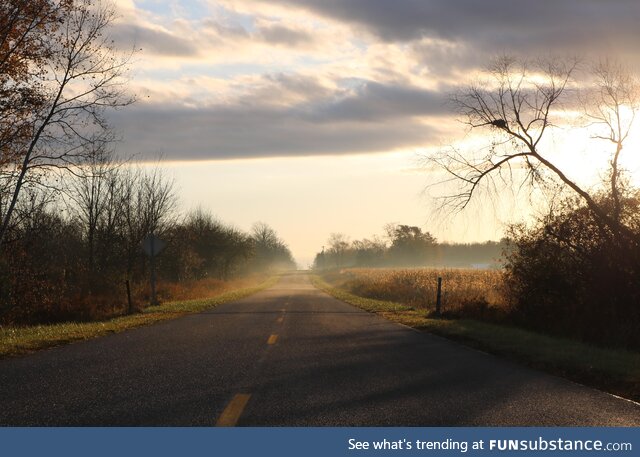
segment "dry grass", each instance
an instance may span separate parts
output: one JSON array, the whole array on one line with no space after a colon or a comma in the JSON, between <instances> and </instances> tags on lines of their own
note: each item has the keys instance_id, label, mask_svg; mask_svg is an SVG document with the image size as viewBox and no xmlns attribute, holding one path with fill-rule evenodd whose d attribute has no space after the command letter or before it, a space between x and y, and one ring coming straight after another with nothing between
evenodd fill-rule
<instances>
[{"instance_id":1,"label":"dry grass","mask_svg":"<svg viewBox=\"0 0 640 457\"><path fill-rule=\"evenodd\" d=\"M273 285L277 282L278 277L274 276L266 280L258 277L248 278L242 281L234 281L227 284L226 289L233 288L223 292L221 288L215 289L210 288L206 289L205 297L194 300L188 300L170 301L157 306L148 307L141 313L123 316L96 322L68 322L44 325L37 325L20 327L0 326L0 357L15 356L26 354L37 350L124 331L129 329L151 324L212 308L218 305L243 298ZM244 287L239 286L244 283Z\"/></svg>"},{"instance_id":2,"label":"dry grass","mask_svg":"<svg viewBox=\"0 0 640 457\"><path fill-rule=\"evenodd\" d=\"M79 290L68 296L52 293L48 295L43 292L51 291L45 284L37 290L41 297L21 297L23 301L20 306L14 306L8 311L0 312L0 326L14 327L44 325L68 322L86 322L103 321L121 316L128 313L129 309L125 281L115 280L92 292ZM267 274L255 274L249 276L224 280L212 278L178 282L168 282L160 279L157 284L157 298L161 304L175 301L211 298L230 291L251 287L268 279ZM150 286L148 281L131 283L132 308L141 312L150 302Z\"/></svg>"},{"instance_id":3,"label":"dry grass","mask_svg":"<svg viewBox=\"0 0 640 457\"><path fill-rule=\"evenodd\" d=\"M331 284L361 297L399 302L417 309L433 311L435 307L437 291L437 277L443 277L442 310L445 315L476 317L504 314L508 305L503 289L503 272L498 270L440 269L413 268L415 269L347 269L327 274L323 277Z\"/></svg>"}]
</instances>

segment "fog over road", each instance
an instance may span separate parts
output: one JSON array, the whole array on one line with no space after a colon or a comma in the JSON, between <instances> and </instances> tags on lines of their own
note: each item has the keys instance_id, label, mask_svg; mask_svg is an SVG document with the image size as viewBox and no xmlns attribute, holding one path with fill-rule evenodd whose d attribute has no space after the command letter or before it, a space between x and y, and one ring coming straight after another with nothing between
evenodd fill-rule
<instances>
[{"instance_id":1,"label":"fog over road","mask_svg":"<svg viewBox=\"0 0 640 457\"><path fill-rule=\"evenodd\" d=\"M276 286L242 300L220 306L210 311L85 342L59 347L20 358L0 360L0 424L53 426L70 425L120 426L141 425L337 426L580 425L640 425L640 405L464 347L441 338L411 330L345 304L314 288L303 274L284 275Z\"/></svg>"}]
</instances>

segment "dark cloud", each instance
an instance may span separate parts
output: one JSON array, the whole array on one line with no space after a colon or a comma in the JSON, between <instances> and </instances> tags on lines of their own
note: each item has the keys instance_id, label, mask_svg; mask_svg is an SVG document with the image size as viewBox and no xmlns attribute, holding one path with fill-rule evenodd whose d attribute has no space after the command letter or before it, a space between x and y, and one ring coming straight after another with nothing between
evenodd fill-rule
<instances>
[{"instance_id":1,"label":"dark cloud","mask_svg":"<svg viewBox=\"0 0 640 457\"><path fill-rule=\"evenodd\" d=\"M125 136L127 152L136 154L140 157L152 157L160 153L166 158L186 160L280 156L296 156L380 152L404 147L423 146L432 142L437 138L437 132L421 124L404 120L395 120L383 123L315 123L283 110L195 109L156 110L152 109L133 108L115 114L114 123Z\"/></svg>"},{"instance_id":2,"label":"dark cloud","mask_svg":"<svg viewBox=\"0 0 640 457\"><path fill-rule=\"evenodd\" d=\"M257 104L286 104L290 99L305 100L331 98L334 94L333 90L321 83L320 80L312 76L305 76L298 74L278 73L262 74L262 84L259 84L257 88L249 92L245 99L246 103L255 105L257 100Z\"/></svg>"},{"instance_id":3,"label":"dark cloud","mask_svg":"<svg viewBox=\"0 0 640 457\"><path fill-rule=\"evenodd\" d=\"M460 70L467 71L471 69L485 67L487 63L487 57L486 53L478 52L469 46L448 44L440 42L432 42L416 41L411 44L410 49L411 54L418 66L425 67L430 74L437 75L449 79L450 82L454 82L451 78L455 78L455 72Z\"/></svg>"},{"instance_id":4,"label":"dark cloud","mask_svg":"<svg viewBox=\"0 0 640 457\"><path fill-rule=\"evenodd\" d=\"M227 24L211 19L207 19L202 22L206 30L211 31L221 39L248 40L263 42L271 45L292 47L292 48L313 43L315 38L306 31L293 28L278 24L274 24L264 25L257 28L251 33L239 25Z\"/></svg>"},{"instance_id":5,"label":"dark cloud","mask_svg":"<svg viewBox=\"0 0 640 457\"><path fill-rule=\"evenodd\" d=\"M365 81L350 94L328 102L323 101L312 107L307 117L313 120L325 122L342 121L356 121L377 122L395 118L410 118L414 116L422 116L441 115L448 110L445 96L440 93L410 86L385 84L371 81Z\"/></svg>"},{"instance_id":6,"label":"dark cloud","mask_svg":"<svg viewBox=\"0 0 640 457\"><path fill-rule=\"evenodd\" d=\"M189 41L160 30L148 28L134 24L114 24L111 30L112 36L116 44L119 46L127 48L134 45L138 48L142 48L144 52L168 56L195 56L198 52L197 47Z\"/></svg>"},{"instance_id":7,"label":"dark cloud","mask_svg":"<svg viewBox=\"0 0 640 457\"><path fill-rule=\"evenodd\" d=\"M551 52L606 50L617 48L623 51L636 49L640 39L640 2L633 0L604 1L600 0L544 0L527 2L508 0L400 0L392 2L385 0L269 0L277 3L306 8L324 16L364 27L382 39L389 41L408 41L425 37L439 38L467 43L486 52L522 51Z\"/></svg>"},{"instance_id":8,"label":"dark cloud","mask_svg":"<svg viewBox=\"0 0 640 457\"><path fill-rule=\"evenodd\" d=\"M114 125L125 135L127 151L148 157L161 152L171 159L201 159L379 152L402 148L432 145L440 140L437 117L449 115L445 89L433 91L413 86L394 72L393 62L384 62L375 70L379 76L387 68L386 83L354 79L339 81L339 89L326 87L319 79L293 74L280 73L267 75L239 99L222 106L195 108L154 104L141 104L113 114ZM629 57L630 63L639 62L636 46L640 41L640 2L633 0L604 1L596 0L515 1L437 0L269 0L277 3L306 8L314 12L367 30L381 40L406 42L405 50L416 60L416 71L428 70L442 75L486 64L488 56L509 52L523 55L611 53ZM248 31L241 27L228 27L212 21L203 21L204 26L220 37L294 47L314 42L314 37L299 29L281 24L264 25ZM118 34L160 54L189 55L198 52L190 42L169 34L130 25L120 25ZM456 86L453 78L443 77L442 85ZM432 118L431 127L424 125L424 117Z\"/></svg>"},{"instance_id":9,"label":"dark cloud","mask_svg":"<svg viewBox=\"0 0 640 457\"><path fill-rule=\"evenodd\" d=\"M309 33L280 25L268 25L260 28L259 34L262 38L262 39L268 43L278 45L284 45L294 47L301 45L309 44L313 42L313 38Z\"/></svg>"},{"instance_id":10,"label":"dark cloud","mask_svg":"<svg viewBox=\"0 0 640 457\"><path fill-rule=\"evenodd\" d=\"M444 109L442 102L436 95L416 88L394 87L369 82L347 97L339 94L325 99L325 93L320 97L288 107L261 104L260 99L242 99L232 106L192 109L155 105L137 106L114 114L113 123L126 139L127 151L146 158L162 152L167 159L207 159L379 152L408 147L417 147L432 144L439 139L439 132L416 119L416 115L442 114ZM315 87L311 81L307 87Z\"/></svg>"}]
</instances>

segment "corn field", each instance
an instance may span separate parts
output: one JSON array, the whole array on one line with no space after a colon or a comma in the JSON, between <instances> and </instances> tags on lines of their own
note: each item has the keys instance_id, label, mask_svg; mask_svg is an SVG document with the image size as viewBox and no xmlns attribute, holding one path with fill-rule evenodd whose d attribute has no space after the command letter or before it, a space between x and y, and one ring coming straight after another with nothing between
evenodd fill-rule
<instances>
[{"instance_id":1,"label":"corn field","mask_svg":"<svg viewBox=\"0 0 640 457\"><path fill-rule=\"evenodd\" d=\"M463 317L478 317L488 314L505 314L508 304L503 283L503 270L448 269L361 269L347 269L327 274L324 278L337 287L345 289L352 293L363 297L400 302L418 309L423 309L431 311L435 309L437 290L437 278L442 276L442 313Z\"/></svg>"}]
</instances>

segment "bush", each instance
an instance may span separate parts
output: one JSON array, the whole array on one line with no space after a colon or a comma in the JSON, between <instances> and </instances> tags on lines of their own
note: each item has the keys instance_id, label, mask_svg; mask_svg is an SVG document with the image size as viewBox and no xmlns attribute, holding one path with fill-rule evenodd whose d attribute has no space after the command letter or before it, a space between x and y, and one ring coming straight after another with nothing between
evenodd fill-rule
<instances>
[{"instance_id":1,"label":"bush","mask_svg":"<svg viewBox=\"0 0 640 457\"><path fill-rule=\"evenodd\" d=\"M507 254L506 279L507 296L513 304L515 320L525 326L587 341L638 348L640 344L640 255L636 241L617 236L597 222L592 213L577 200L567 200L553 213L537 222L533 228L518 226L511 228L512 250ZM640 235L637 219L640 208L640 200L636 197L627 197L624 203L620 221ZM600 197L599 205L606 208L609 203L605 197Z\"/></svg>"}]
</instances>

